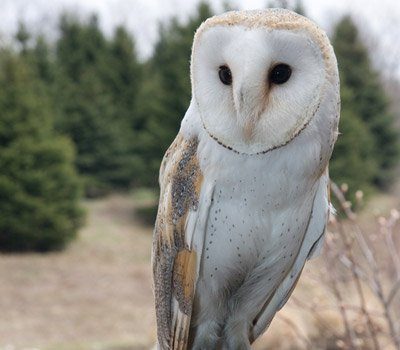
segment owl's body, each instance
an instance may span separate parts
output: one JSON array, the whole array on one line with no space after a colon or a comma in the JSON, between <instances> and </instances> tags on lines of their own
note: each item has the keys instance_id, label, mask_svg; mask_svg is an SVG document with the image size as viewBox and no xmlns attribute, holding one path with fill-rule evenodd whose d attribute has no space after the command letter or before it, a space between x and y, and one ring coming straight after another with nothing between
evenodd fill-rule
<instances>
[{"instance_id":1,"label":"owl's body","mask_svg":"<svg viewBox=\"0 0 400 350\"><path fill-rule=\"evenodd\" d=\"M283 306L294 287L306 261L321 246L329 208L327 191L328 177L327 165L336 139L339 114L338 80L335 60L327 39L320 33L307 33L317 27L310 22L288 11L235 12L213 18L202 25L196 36L192 57L192 81L193 97L177 137L165 156L160 172L161 197L154 238L153 264L159 347L163 349L246 349L266 329L276 312ZM282 62L290 66L292 77L286 82L273 86L267 79L273 65ZM230 66L231 80L219 76L223 84L218 80L218 69ZM311 64L302 72L302 64Z\"/></svg>"}]
</instances>

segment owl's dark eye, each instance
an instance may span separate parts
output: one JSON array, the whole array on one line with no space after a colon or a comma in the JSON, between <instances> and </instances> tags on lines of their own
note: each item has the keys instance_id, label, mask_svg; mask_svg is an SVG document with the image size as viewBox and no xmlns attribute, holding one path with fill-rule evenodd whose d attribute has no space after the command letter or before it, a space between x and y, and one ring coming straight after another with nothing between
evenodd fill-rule
<instances>
[{"instance_id":1,"label":"owl's dark eye","mask_svg":"<svg viewBox=\"0 0 400 350\"><path fill-rule=\"evenodd\" d=\"M226 85L231 85L232 83L232 75L231 71L228 66L224 65L219 67L219 77L222 83Z\"/></svg>"},{"instance_id":2,"label":"owl's dark eye","mask_svg":"<svg viewBox=\"0 0 400 350\"><path fill-rule=\"evenodd\" d=\"M287 82L291 76L292 70L290 66L286 64L278 64L270 71L269 75L269 79L271 83L276 84L283 84Z\"/></svg>"}]
</instances>

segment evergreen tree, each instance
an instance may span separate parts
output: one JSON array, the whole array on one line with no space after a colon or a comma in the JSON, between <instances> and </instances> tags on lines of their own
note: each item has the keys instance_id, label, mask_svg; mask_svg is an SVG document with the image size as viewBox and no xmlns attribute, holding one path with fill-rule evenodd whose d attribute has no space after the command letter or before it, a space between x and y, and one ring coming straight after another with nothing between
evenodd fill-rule
<instances>
[{"instance_id":1,"label":"evergreen tree","mask_svg":"<svg viewBox=\"0 0 400 350\"><path fill-rule=\"evenodd\" d=\"M378 163L376 159L373 155L376 147L374 137L366 124L358 114L352 110L352 101L353 97L351 91L342 84L341 91L341 115L339 127L340 133L336 144L334 150L329 169L332 180L339 184L346 183L349 187L348 200L354 200L354 195L357 190L362 190L368 194L372 190L374 179L377 175L379 171Z\"/></svg>"},{"instance_id":2,"label":"evergreen tree","mask_svg":"<svg viewBox=\"0 0 400 350\"><path fill-rule=\"evenodd\" d=\"M56 78L56 68L51 56L50 52L50 48L43 35L37 37L35 45L29 54L31 60L30 64L41 80L47 85L52 87Z\"/></svg>"},{"instance_id":3,"label":"evergreen tree","mask_svg":"<svg viewBox=\"0 0 400 350\"><path fill-rule=\"evenodd\" d=\"M337 24L333 39L333 43L338 60L341 82L350 92L351 96L351 100L348 104L354 114L360 118L373 136L374 149L370 151L369 157L374 159L380 170L376 172L372 182L380 187L388 186L393 178L393 170L397 162L399 154L398 139L398 130L396 130L393 117L388 110L388 101L380 84L377 72L373 70L369 59L367 50L361 41L356 27L350 17L346 16ZM350 148L356 147L360 137L356 137L352 140ZM353 176L358 177L360 172L355 172ZM342 138L350 137L343 133ZM338 152L337 156L338 160L341 155ZM345 141L350 144L350 140ZM365 169L361 171L369 171Z\"/></svg>"},{"instance_id":4,"label":"evergreen tree","mask_svg":"<svg viewBox=\"0 0 400 350\"><path fill-rule=\"evenodd\" d=\"M132 90L124 91L124 95L119 95L116 87L125 77L121 71L114 72L115 81L110 86L110 68L115 68L115 59L111 60L109 44L99 28L97 19L94 15L88 23L81 23L73 18L63 16L60 25L61 36L57 44L56 60L59 70L57 105L61 106L62 113L57 124L59 130L71 137L76 145L78 154L77 159L77 164L79 171L86 176L86 193L90 196L102 194L107 187L128 187L134 175L134 163L131 151L132 130L124 108L131 108L127 96ZM117 44L112 49L120 50Z\"/></svg>"},{"instance_id":5,"label":"evergreen tree","mask_svg":"<svg viewBox=\"0 0 400 350\"><path fill-rule=\"evenodd\" d=\"M140 100L141 104L138 108L138 112L146 122L145 130L141 136L138 152L144 155L145 162L142 176L142 182L151 185L155 185L157 181L159 164L165 151L173 140L179 129L180 123L189 105L191 96L190 73L190 56L194 33L203 20L213 15L211 9L206 3L200 3L196 14L190 18L186 24L179 23L175 18L169 24L160 28L160 37L156 45L153 57L145 68L145 74L148 78L143 87Z\"/></svg>"},{"instance_id":6,"label":"evergreen tree","mask_svg":"<svg viewBox=\"0 0 400 350\"><path fill-rule=\"evenodd\" d=\"M301 0L297 1L295 6L293 10L295 12L301 15L305 16L305 9L303 4Z\"/></svg>"},{"instance_id":7,"label":"evergreen tree","mask_svg":"<svg viewBox=\"0 0 400 350\"><path fill-rule=\"evenodd\" d=\"M3 49L0 53L0 210L0 251L26 251L30 250L45 251L62 248L74 237L81 223L82 212L78 205L80 197L80 184L74 169L74 150L68 139L57 136L53 131L51 106L46 95L46 91L41 83L24 60Z\"/></svg>"},{"instance_id":8,"label":"evergreen tree","mask_svg":"<svg viewBox=\"0 0 400 350\"><path fill-rule=\"evenodd\" d=\"M19 22L18 27L17 34L16 32L15 38L20 46L22 52L25 53L28 49L28 43L30 39L30 35L28 31L24 22Z\"/></svg>"},{"instance_id":9,"label":"evergreen tree","mask_svg":"<svg viewBox=\"0 0 400 350\"><path fill-rule=\"evenodd\" d=\"M47 90L46 94L50 97L50 101L53 105L53 109L55 106L54 101L54 97L57 92L55 82L57 80L56 67L54 60L51 54L51 47L48 43L43 35L40 35L34 39L34 45L25 48L20 51L20 57L30 68L32 72L42 83L43 88Z\"/></svg>"},{"instance_id":10,"label":"evergreen tree","mask_svg":"<svg viewBox=\"0 0 400 350\"><path fill-rule=\"evenodd\" d=\"M142 67L138 60L134 38L128 33L124 27L120 26L115 31L114 36L110 44L110 61L108 65L109 69L109 73L106 82L111 90L113 102L118 109L119 118L128 121L134 130L141 130L143 127L143 120L138 120L137 115L135 112L138 92L142 78Z\"/></svg>"}]
</instances>

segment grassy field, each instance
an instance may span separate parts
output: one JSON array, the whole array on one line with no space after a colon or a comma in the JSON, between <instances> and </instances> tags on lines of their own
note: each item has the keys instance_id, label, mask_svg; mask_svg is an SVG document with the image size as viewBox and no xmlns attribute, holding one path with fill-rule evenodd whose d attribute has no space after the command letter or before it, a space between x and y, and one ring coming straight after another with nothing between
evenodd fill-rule
<instances>
[{"instance_id":1,"label":"grassy field","mask_svg":"<svg viewBox=\"0 0 400 350\"><path fill-rule=\"evenodd\" d=\"M130 195L113 195L105 199L89 201L84 204L88 212L87 222L78 239L64 252L44 255L37 254L17 255L0 255L0 350L128 350L150 349L155 340L155 332L150 270L151 227L143 223L137 216L138 202L142 205L148 201L148 195L141 193L134 198ZM321 272L322 260L318 259L308 263L294 295L273 323L268 334L255 344L256 349L275 349L305 349L309 341L316 345L312 348L327 348L331 335L321 332L321 319L333 329L340 327L337 313L328 308L320 313L319 318L299 307L299 302L305 301L325 305L333 303L318 277ZM373 204L373 210L367 208L364 220L369 226L369 218L398 205L398 196L377 197ZM341 348L335 343L333 348Z\"/></svg>"},{"instance_id":2,"label":"grassy field","mask_svg":"<svg viewBox=\"0 0 400 350\"><path fill-rule=\"evenodd\" d=\"M84 203L88 211L87 225L80 233L79 238L65 252L42 255L35 254L21 255L0 255L0 349L14 350L35 348L49 350L73 350L106 349L110 350L135 349L146 349L154 338L154 321L150 275L150 258L151 228L142 226L134 217L135 207L131 197L114 195L106 199Z\"/></svg>"}]
</instances>

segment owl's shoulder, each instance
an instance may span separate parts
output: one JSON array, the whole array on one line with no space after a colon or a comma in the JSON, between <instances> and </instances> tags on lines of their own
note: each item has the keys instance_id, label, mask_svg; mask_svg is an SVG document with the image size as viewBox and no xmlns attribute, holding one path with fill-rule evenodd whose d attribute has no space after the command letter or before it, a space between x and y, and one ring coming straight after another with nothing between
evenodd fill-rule
<instances>
[{"instance_id":1,"label":"owl's shoulder","mask_svg":"<svg viewBox=\"0 0 400 350\"><path fill-rule=\"evenodd\" d=\"M180 222L184 223L189 210L195 208L201 188L203 176L199 166L197 151L199 142L197 137L186 138L183 134L179 133L165 154L161 164L159 177L160 191L160 197L158 218L164 222L165 221L175 227Z\"/></svg>"}]
</instances>

